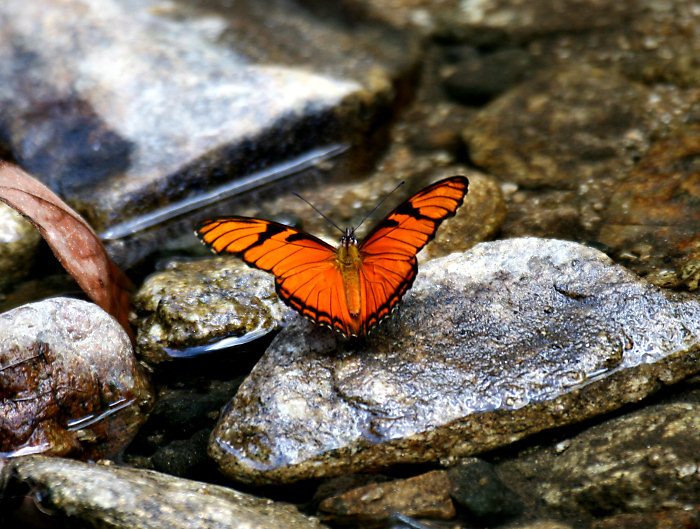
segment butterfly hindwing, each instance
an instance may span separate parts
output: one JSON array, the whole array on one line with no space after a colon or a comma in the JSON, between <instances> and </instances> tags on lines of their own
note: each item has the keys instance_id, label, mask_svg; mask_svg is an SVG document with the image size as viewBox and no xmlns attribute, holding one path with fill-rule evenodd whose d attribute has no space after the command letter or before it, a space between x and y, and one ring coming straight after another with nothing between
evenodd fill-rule
<instances>
[{"instance_id":1,"label":"butterfly hindwing","mask_svg":"<svg viewBox=\"0 0 700 529\"><path fill-rule=\"evenodd\" d=\"M317 323L334 328L346 335L352 334L348 322L352 321L348 313L341 275L336 264L336 249L317 238L294 228L266 220L243 217L230 217L204 221L197 226L196 234L217 253L230 253L240 257L249 265L274 274L277 293L284 302L299 312Z\"/></svg>"}]
</instances>

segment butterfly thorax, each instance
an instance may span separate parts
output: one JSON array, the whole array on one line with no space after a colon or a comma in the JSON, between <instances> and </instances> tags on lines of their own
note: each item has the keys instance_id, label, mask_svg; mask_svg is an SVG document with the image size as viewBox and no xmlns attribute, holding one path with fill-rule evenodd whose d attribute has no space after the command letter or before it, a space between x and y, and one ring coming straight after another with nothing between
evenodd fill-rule
<instances>
[{"instance_id":1,"label":"butterfly thorax","mask_svg":"<svg viewBox=\"0 0 700 529\"><path fill-rule=\"evenodd\" d=\"M357 241L354 235L354 230L348 227L345 234L341 239L337 254L337 265L342 276L348 312L353 318L357 318L360 314L361 306L360 272L361 262L361 257Z\"/></svg>"}]
</instances>

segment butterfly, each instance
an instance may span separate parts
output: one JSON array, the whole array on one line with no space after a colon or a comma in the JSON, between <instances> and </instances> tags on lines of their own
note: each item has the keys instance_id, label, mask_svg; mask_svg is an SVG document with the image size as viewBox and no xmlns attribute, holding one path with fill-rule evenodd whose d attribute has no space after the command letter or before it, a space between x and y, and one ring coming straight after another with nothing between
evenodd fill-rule
<instances>
[{"instance_id":1,"label":"butterfly","mask_svg":"<svg viewBox=\"0 0 700 529\"><path fill-rule=\"evenodd\" d=\"M468 190L468 179L463 176L453 176L432 184L405 201L374 227L359 244L354 234L355 228L347 228L337 248L308 233L273 221L236 216L206 220L198 223L195 234L216 253L228 253L241 257L248 265L274 274L277 295L289 306L315 323L332 328L346 337L363 336L390 314L413 283L417 273L417 253L432 239L443 220L455 214Z\"/></svg>"}]
</instances>

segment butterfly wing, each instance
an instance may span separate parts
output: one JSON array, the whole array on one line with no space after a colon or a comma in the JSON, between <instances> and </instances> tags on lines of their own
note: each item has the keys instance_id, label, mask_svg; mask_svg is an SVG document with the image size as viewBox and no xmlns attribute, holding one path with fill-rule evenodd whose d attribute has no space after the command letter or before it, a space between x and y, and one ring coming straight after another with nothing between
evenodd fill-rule
<instances>
[{"instance_id":1,"label":"butterfly wing","mask_svg":"<svg viewBox=\"0 0 700 529\"><path fill-rule=\"evenodd\" d=\"M285 303L314 322L334 328L347 336L352 334L351 327L355 323L348 313L342 277L337 265L337 250L320 239L301 231L275 222L245 217L231 217L203 221L196 227L196 235L217 253L230 253L243 259L248 265L274 274L277 294Z\"/></svg>"},{"instance_id":2,"label":"butterfly wing","mask_svg":"<svg viewBox=\"0 0 700 529\"><path fill-rule=\"evenodd\" d=\"M463 176L454 176L437 182L420 191L398 207L376 226L361 243L359 247L361 257L360 278L363 301L361 317L364 333L389 314L412 284L417 273L417 262L416 255L435 235L437 229L443 220L453 215L461 204L468 190L468 179Z\"/></svg>"}]
</instances>

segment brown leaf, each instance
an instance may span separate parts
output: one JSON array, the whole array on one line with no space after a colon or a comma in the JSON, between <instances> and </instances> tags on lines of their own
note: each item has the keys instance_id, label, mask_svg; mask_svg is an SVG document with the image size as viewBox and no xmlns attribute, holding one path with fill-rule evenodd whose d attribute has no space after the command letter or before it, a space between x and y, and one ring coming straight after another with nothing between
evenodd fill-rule
<instances>
[{"instance_id":1,"label":"brown leaf","mask_svg":"<svg viewBox=\"0 0 700 529\"><path fill-rule=\"evenodd\" d=\"M46 241L61 264L73 277L89 298L120 322L134 343L133 332L128 322L130 299L131 282L111 260L98 236L84 219L47 187L15 165L0 161L0 199L23 215L35 226Z\"/></svg>"}]
</instances>

